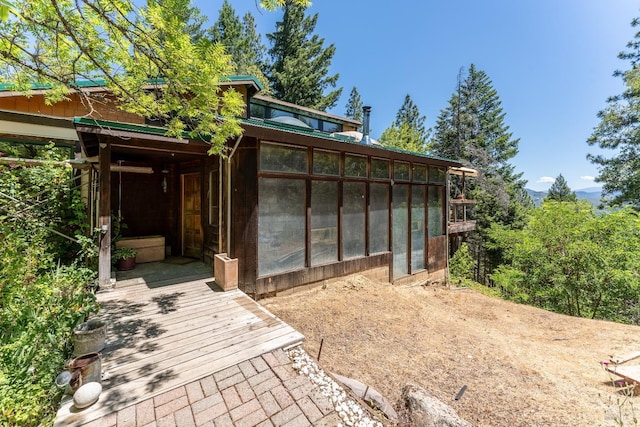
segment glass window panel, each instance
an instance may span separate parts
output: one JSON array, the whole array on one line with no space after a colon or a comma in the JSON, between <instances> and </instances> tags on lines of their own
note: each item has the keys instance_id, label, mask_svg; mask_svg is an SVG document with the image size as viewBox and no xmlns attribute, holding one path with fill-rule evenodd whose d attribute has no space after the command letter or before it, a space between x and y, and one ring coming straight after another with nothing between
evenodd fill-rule
<instances>
[{"instance_id":1,"label":"glass window panel","mask_svg":"<svg viewBox=\"0 0 640 427\"><path fill-rule=\"evenodd\" d=\"M389 161L384 159L380 159L372 158L371 161L371 177L374 179L389 179L390 174L389 173Z\"/></svg>"},{"instance_id":2,"label":"glass window panel","mask_svg":"<svg viewBox=\"0 0 640 427\"><path fill-rule=\"evenodd\" d=\"M389 233L389 186L386 184L375 184L371 183L370 188L369 236L369 242L370 254L388 251L389 247L388 237Z\"/></svg>"},{"instance_id":3,"label":"glass window panel","mask_svg":"<svg viewBox=\"0 0 640 427\"><path fill-rule=\"evenodd\" d=\"M340 132L342 131L342 125L340 124L326 121L322 121L322 131L327 133Z\"/></svg>"},{"instance_id":4,"label":"glass window panel","mask_svg":"<svg viewBox=\"0 0 640 427\"><path fill-rule=\"evenodd\" d=\"M338 203L337 186L337 182L317 181L313 181L311 191L311 266L319 265L338 261L338 248L337 244L338 240L337 225L338 212L337 207Z\"/></svg>"},{"instance_id":5,"label":"glass window panel","mask_svg":"<svg viewBox=\"0 0 640 427\"><path fill-rule=\"evenodd\" d=\"M270 118L285 117L283 116L290 117L294 117L294 113L277 109L271 108L270 111Z\"/></svg>"},{"instance_id":6,"label":"glass window panel","mask_svg":"<svg viewBox=\"0 0 640 427\"><path fill-rule=\"evenodd\" d=\"M278 144L262 143L260 147L260 171L266 171L292 173L307 173L308 169L308 162L307 149L303 148L287 146Z\"/></svg>"},{"instance_id":7,"label":"glass window panel","mask_svg":"<svg viewBox=\"0 0 640 427\"><path fill-rule=\"evenodd\" d=\"M305 266L305 214L306 210L305 199L305 181L301 180L265 178L260 178L258 194L259 211L258 218L258 276L264 276L302 268Z\"/></svg>"},{"instance_id":8,"label":"glass window panel","mask_svg":"<svg viewBox=\"0 0 640 427\"><path fill-rule=\"evenodd\" d=\"M414 165L413 170L413 181L416 182L426 183L427 181L427 171L428 169L426 165Z\"/></svg>"},{"instance_id":9,"label":"glass window panel","mask_svg":"<svg viewBox=\"0 0 640 427\"><path fill-rule=\"evenodd\" d=\"M432 183L445 184L446 174L444 168L433 167L429 167L429 182Z\"/></svg>"},{"instance_id":10,"label":"glass window panel","mask_svg":"<svg viewBox=\"0 0 640 427\"><path fill-rule=\"evenodd\" d=\"M393 266L393 277L395 278L409 273L408 268L408 222L408 213L409 209L408 202L409 185L393 185L392 208L393 223L392 234Z\"/></svg>"},{"instance_id":11,"label":"glass window panel","mask_svg":"<svg viewBox=\"0 0 640 427\"><path fill-rule=\"evenodd\" d=\"M444 235L444 223L443 212L444 194L443 187L433 186L428 186L428 237L434 237Z\"/></svg>"},{"instance_id":12,"label":"glass window panel","mask_svg":"<svg viewBox=\"0 0 640 427\"><path fill-rule=\"evenodd\" d=\"M345 182L343 186L343 254L345 259L357 257L365 256L365 211L366 207L365 190L365 183L355 182Z\"/></svg>"},{"instance_id":13,"label":"glass window panel","mask_svg":"<svg viewBox=\"0 0 640 427\"><path fill-rule=\"evenodd\" d=\"M412 189L411 216L411 259L412 271L420 270L425 268L424 256L425 240L425 186L413 186Z\"/></svg>"},{"instance_id":14,"label":"glass window panel","mask_svg":"<svg viewBox=\"0 0 640 427\"><path fill-rule=\"evenodd\" d=\"M300 120L307 124L309 126L313 128L313 129L320 130L319 126L319 120L317 119L299 115L298 118Z\"/></svg>"},{"instance_id":15,"label":"glass window panel","mask_svg":"<svg viewBox=\"0 0 640 427\"><path fill-rule=\"evenodd\" d=\"M339 176L340 162L340 155L338 152L334 152L321 150L314 150L313 155L313 174Z\"/></svg>"},{"instance_id":16,"label":"glass window panel","mask_svg":"<svg viewBox=\"0 0 640 427\"><path fill-rule=\"evenodd\" d=\"M344 175L348 177L359 177L366 178L367 174L367 160L365 156L346 154L345 157L345 168Z\"/></svg>"},{"instance_id":17,"label":"glass window panel","mask_svg":"<svg viewBox=\"0 0 640 427\"><path fill-rule=\"evenodd\" d=\"M250 104L250 117L257 118L263 118L263 120L266 116L266 107L261 105L254 104Z\"/></svg>"},{"instance_id":18,"label":"glass window panel","mask_svg":"<svg viewBox=\"0 0 640 427\"><path fill-rule=\"evenodd\" d=\"M394 179L396 180L405 181L409 181L410 179L410 171L409 164L410 163L394 161Z\"/></svg>"}]
</instances>

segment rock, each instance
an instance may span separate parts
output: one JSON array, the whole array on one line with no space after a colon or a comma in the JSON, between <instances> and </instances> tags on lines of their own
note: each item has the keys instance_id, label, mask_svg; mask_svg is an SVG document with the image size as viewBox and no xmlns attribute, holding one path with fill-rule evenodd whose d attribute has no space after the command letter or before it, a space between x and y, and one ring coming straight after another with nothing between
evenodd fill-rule
<instances>
[{"instance_id":1,"label":"rock","mask_svg":"<svg viewBox=\"0 0 640 427\"><path fill-rule=\"evenodd\" d=\"M388 420L396 421L398 417L396 412L386 398L373 388L366 385L359 381L333 373L331 373L332 376L354 392L358 397L368 403L372 403L377 408L384 413Z\"/></svg>"},{"instance_id":2,"label":"rock","mask_svg":"<svg viewBox=\"0 0 640 427\"><path fill-rule=\"evenodd\" d=\"M413 384L408 383L403 387L402 398L409 412L409 416L412 422L411 426L428 427L473 427L472 424L460 418L457 414L454 409L444 403L431 395L425 390Z\"/></svg>"},{"instance_id":3,"label":"rock","mask_svg":"<svg viewBox=\"0 0 640 427\"><path fill-rule=\"evenodd\" d=\"M99 398L102 388L101 384L97 382L90 382L83 385L73 394L73 398L74 404L78 409L82 409L90 406L96 402Z\"/></svg>"}]
</instances>

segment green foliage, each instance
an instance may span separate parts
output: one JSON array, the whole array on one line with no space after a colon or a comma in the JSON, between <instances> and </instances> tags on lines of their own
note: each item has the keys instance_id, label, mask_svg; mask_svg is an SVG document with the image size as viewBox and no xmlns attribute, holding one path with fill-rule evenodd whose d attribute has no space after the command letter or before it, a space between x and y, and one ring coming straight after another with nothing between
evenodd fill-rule
<instances>
[{"instance_id":1,"label":"green foliage","mask_svg":"<svg viewBox=\"0 0 640 427\"><path fill-rule=\"evenodd\" d=\"M63 159L65 152L49 148L36 150L37 157L53 162L43 166L31 167L20 165L0 166L0 425L50 425L53 421L60 395L53 382L70 352L69 340L72 329L97 307L89 286L96 273L77 265L83 261L82 249L76 240L86 229L86 210L74 185L70 169L54 165L54 161ZM2 147L8 151L13 147Z\"/></svg>"},{"instance_id":2,"label":"green foliage","mask_svg":"<svg viewBox=\"0 0 640 427\"><path fill-rule=\"evenodd\" d=\"M518 229L524 226L532 202L525 189L526 181L521 179L522 173L514 173L514 168L509 162L517 154L519 139L515 138L504 121L505 117L498 94L486 73L477 69L472 63L466 75L461 71L456 92L451 96L448 107L441 111L436 122L431 148L436 155L460 160L463 164L478 171L478 178L466 179L464 185L458 176L451 177L451 198L464 192L466 198L475 200L474 215L478 231L469 239L472 253L478 264L476 280L486 284L490 274L502 260L502 249L496 247L492 249L486 246L488 230L496 223L511 229Z\"/></svg>"},{"instance_id":3,"label":"green foliage","mask_svg":"<svg viewBox=\"0 0 640 427\"><path fill-rule=\"evenodd\" d=\"M586 156L591 162L599 166L599 174L595 181L603 183L603 194L611 196L610 205L619 205L628 202L640 208L640 143L640 85L640 70L637 66L640 62L640 32L636 32L634 40L626 44L630 51L622 52L618 55L620 59L629 60L631 67L626 71L616 71L613 75L622 78L625 89L622 94L610 97L606 108L597 114L600 121L587 141L589 145L596 145L603 150L610 150L611 156L607 156L603 154ZM640 21L636 18L632 22L633 27L640 25Z\"/></svg>"},{"instance_id":4,"label":"green foliage","mask_svg":"<svg viewBox=\"0 0 640 427\"><path fill-rule=\"evenodd\" d=\"M622 322L637 322L638 292L640 288L640 217L629 208L598 215L588 202L558 202L548 199L541 207L534 210L527 226L522 230L511 230L495 225L490 233L495 245L503 249L507 262L497 269L492 278L508 298L558 312L576 316L607 319Z\"/></svg>"},{"instance_id":5,"label":"green foliage","mask_svg":"<svg viewBox=\"0 0 640 427\"><path fill-rule=\"evenodd\" d=\"M472 279L473 275L474 261L470 253L468 245L464 242L451 258L449 270L451 275L454 280L463 279Z\"/></svg>"},{"instance_id":6,"label":"green foliage","mask_svg":"<svg viewBox=\"0 0 640 427\"><path fill-rule=\"evenodd\" d=\"M65 360L70 354L70 337L72 329L90 313L97 309L93 296L87 289L87 285L94 275L91 271L73 267L59 267L47 270L39 268L39 260L49 257L42 236L33 236L29 242L14 234L5 234L0 247L0 425L51 425L61 395L54 382L56 375L62 370Z\"/></svg>"},{"instance_id":7,"label":"green foliage","mask_svg":"<svg viewBox=\"0 0 640 427\"><path fill-rule=\"evenodd\" d=\"M418 107L414 104L409 94L407 94L403 104L396 114L396 117L391 127L387 128L380 137L380 141L383 145L419 153L425 153L429 150L427 144L429 132L424 125L426 117L420 114Z\"/></svg>"},{"instance_id":8,"label":"green foliage","mask_svg":"<svg viewBox=\"0 0 640 427\"><path fill-rule=\"evenodd\" d=\"M223 45L227 53L231 56L233 73L239 75L253 75L264 85L265 89L263 93L270 93L269 82L263 71L268 68L264 56L266 49L261 40L261 36L256 30L255 19L251 13L246 13L241 22L230 2L225 0L219 12L218 19L208 31L212 41Z\"/></svg>"},{"instance_id":9,"label":"green foliage","mask_svg":"<svg viewBox=\"0 0 640 427\"><path fill-rule=\"evenodd\" d=\"M96 0L63 1L25 0L14 5L18 14L0 23L0 74L19 91L29 89L34 82L52 88L45 93L47 103L64 100L76 86L78 79L103 80L116 97L116 107L146 117L166 121L170 135L181 137L186 130L191 137L208 136L212 142L212 152L220 152L226 139L240 134L241 128L236 117L244 110L241 95L234 92L220 92L217 83L231 72L230 59L223 47L203 38L192 40L189 23L182 19L194 13L189 0L150 1L145 7L139 8L130 0L110 0L105 2ZM98 94L82 92L86 104L111 101Z\"/></svg>"},{"instance_id":10,"label":"green foliage","mask_svg":"<svg viewBox=\"0 0 640 427\"><path fill-rule=\"evenodd\" d=\"M388 147L392 147L407 151L418 153L426 153L428 150L424 137L418 130L407 123L404 123L398 126L394 125L384 130L379 139L381 144Z\"/></svg>"},{"instance_id":11,"label":"green foliage","mask_svg":"<svg viewBox=\"0 0 640 427\"><path fill-rule=\"evenodd\" d=\"M562 201L569 202L576 202L577 198L576 194L571 190L561 173L556 179L550 188L546 198L548 200Z\"/></svg>"},{"instance_id":12,"label":"green foliage","mask_svg":"<svg viewBox=\"0 0 640 427\"><path fill-rule=\"evenodd\" d=\"M351 91L346 106L345 113L345 117L351 118L355 120L362 121L363 117L363 109L364 105L360 95L356 87L354 86Z\"/></svg>"},{"instance_id":13,"label":"green foliage","mask_svg":"<svg viewBox=\"0 0 640 427\"><path fill-rule=\"evenodd\" d=\"M271 44L269 51L272 64L268 75L275 98L303 106L323 111L334 106L340 96L342 88L337 89L325 94L326 89L336 87L339 75L328 76L331 60L335 52L335 45L330 45L325 48L323 39L313 33L318 18L317 14L309 17L305 16L305 8L289 0L285 2L282 21L278 21L274 32L266 35Z\"/></svg>"},{"instance_id":14,"label":"green foliage","mask_svg":"<svg viewBox=\"0 0 640 427\"><path fill-rule=\"evenodd\" d=\"M112 259L114 260L134 258L137 254L137 251L133 248L126 247L122 247L113 251L112 255Z\"/></svg>"},{"instance_id":15,"label":"green foliage","mask_svg":"<svg viewBox=\"0 0 640 427\"><path fill-rule=\"evenodd\" d=\"M29 167L18 163L10 165L0 165L0 221L12 232L23 236L27 239L31 235L39 234L43 229L47 231L46 238L53 253L60 255L60 259L43 258L41 262L48 267L53 267L59 261L65 264L71 263L80 247L74 240L76 235L84 235L86 231L86 208L76 187L76 180L70 167ZM54 162L66 159L70 155L67 149L54 149L52 145L35 149L32 154L39 159ZM15 147L17 154L21 151L19 147ZM50 231L54 230L61 234L56 234ZM12 147L4 147L4 151Z\"/></svg>"}]
</instances>

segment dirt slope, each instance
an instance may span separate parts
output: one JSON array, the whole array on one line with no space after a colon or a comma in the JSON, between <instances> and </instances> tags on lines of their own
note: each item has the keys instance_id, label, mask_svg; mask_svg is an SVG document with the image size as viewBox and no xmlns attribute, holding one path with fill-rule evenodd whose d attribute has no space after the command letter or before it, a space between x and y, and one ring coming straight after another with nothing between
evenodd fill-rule
<instances>
[{"instance_id":1,"label":"dirt slope","mask_svg":"<svg viewBox=\"0 0 640 427\"><path fill-rule=\"evenodd\" d=\"M420 385L451 406L465 419L477 426L612 426L620 409L629 417L632 408L615 389L599 364L611 354L623 355L640 349L640 327L569 317L485 296L473 290L451 290L445 287L396 287L370 281L360 275L322 289L318 288L261 301L268 309L304 334L308 353L317 357L321 339L325 339L319 363L327 370L368 383L394 402L399 399L402 386L409 381ZM464 384L469 388L457 402L454 398ZM632 397L633 405L639 406L640 397ZM624 425L635 425L627 420Z\"/></svg>"}]
</instances>

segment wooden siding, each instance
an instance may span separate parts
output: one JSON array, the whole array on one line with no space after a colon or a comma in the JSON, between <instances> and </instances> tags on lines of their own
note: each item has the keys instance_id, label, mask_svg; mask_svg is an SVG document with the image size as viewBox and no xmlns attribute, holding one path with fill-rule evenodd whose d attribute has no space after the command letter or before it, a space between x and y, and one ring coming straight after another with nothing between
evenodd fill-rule
<instances>
[{"instance_id":1,"label":"wooden siding","mask_svg":"<svg viewBox=\"0 0 640 427\"><path fill-rule=\"evenodd\" d=\"M284 273L268 277L258 278L256 281L256 289L255 294L249 294L257 299L268 296L274 296L283 291L305 284L319 282L323 280L344 276L373 269L380 267L388 267L391 262L391 252L385 253L359 258L342 261L322 266L310 267L299 270Z\"/></svg>"},{"instance_id":2,"label":"wooden siding","mask_svg":"<svg viewBox=\"0 0 640 427\"><path fill-rule=\"evenodd\" d=\"M447 235L441 236L428 238L428 258L427 271L433 272L438 270L442 270L447 268Z\"/></svg>"},{"instance_id":3,"label":"wooden siding","mask_svg":"<svg viewBox=\"0 0 640 427\"><path fill-rule=\"evenodd\" d=\"M257 254L258 212L257 151L256 147L257 141L251 138L244 138L232 159L232 184L231 209L232 215L231 222L232 232L229 256L238 259L238 271L239 287L250 295L256 295Z\"/></svg>"},{"instance_id":4,"label":"wooden siding","mask_svg":"<svg viewBox=\"0 0 640 427\"><path fill-rule=\"evenodd\" d=\"M76 94L70 94L69 100L60 102L50 105L46 105L44 95L35 95L29 98L24 96L0 97L0 109L27 112L52 116L63 117L87 117L102 120L124 122L138 124L143 124L145 119L140 116L122 111L115 106L114 99L107 95L106 99L113 102L95 102L93 105L94 111L92 112L82 104L80 97Z\"/></svg>"}]
</instances>

